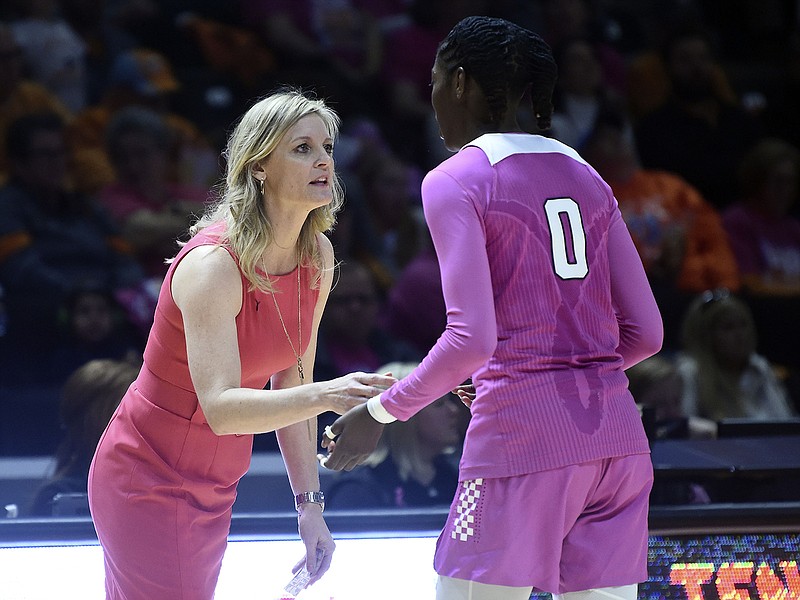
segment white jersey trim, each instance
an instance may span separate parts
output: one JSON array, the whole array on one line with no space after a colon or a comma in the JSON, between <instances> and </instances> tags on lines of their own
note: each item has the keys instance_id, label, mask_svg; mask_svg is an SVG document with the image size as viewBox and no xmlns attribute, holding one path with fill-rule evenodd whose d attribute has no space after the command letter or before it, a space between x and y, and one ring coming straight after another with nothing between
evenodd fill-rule
<instances>
[{"instance_id":1,"label":"white jersey trim","mask_svg":"<svg viewBox=\"0 0 800 600\"><path fill-rule=\"evenodd\" d=\"M387 424L395 421L398 419L392 415L384 408L380 401L380 394L371 398L367 402L367 409L369 413L374 419L380 423Z\"/></svg>"},{"instance_id":2,"label":"white jersey trim","mask_svg":"<svg viewBox=\"0 0 800 600\"><path fill-rule=\"evenodd\" d=\"M491 133L480 136L463 147L474 146L480 148L486 155L492 167L509 156L516 154L543 153L556 153L563 154L583 164L588 165L584 159L572 148L557 140L538 135L525 134Z\"/></svg>"}]
</instances>

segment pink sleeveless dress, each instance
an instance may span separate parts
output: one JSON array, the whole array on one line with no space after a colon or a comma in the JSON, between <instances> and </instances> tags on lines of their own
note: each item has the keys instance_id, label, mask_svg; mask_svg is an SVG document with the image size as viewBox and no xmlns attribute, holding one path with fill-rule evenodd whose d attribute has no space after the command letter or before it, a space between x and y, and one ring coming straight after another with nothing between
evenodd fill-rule
<instances>
[{"instance_id":1,"label":"pink sleeveless dress","mask_svg":"<svg viewBox=\"0 0 800 600\"><path fill-rule=\"evenodd\" d=\"M92 517L104 552L107 599L190 600L212 599L226 545L237 484L248 468L252 451L252 435L215 435L207 423L194 392L188 368L182 317L171 296L171 281L175 267L192 248L217 242L221 228L220 224L201 231L178 253L163 282L140 373L128 390L99 443L89 474L89 495ZM243 387L264 388L271 375L296 363L270 294L248 290L248 283L243 277L243 307L236 320ZM297 333L297 271L272 277L279 306L288 331ZM301 268L302 349L307 348L318 290L310 288L312 270Z\"/></svg>"}]
</instances>

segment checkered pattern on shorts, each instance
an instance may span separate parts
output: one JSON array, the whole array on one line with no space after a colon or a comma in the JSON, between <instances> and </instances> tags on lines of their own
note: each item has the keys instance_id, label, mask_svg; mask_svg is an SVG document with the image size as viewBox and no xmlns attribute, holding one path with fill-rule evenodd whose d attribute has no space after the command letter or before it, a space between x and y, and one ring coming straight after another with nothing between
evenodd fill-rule
<instances>
[{"instance_id":1,"label":"checkered pattern on shorts","mask_svg":"<svg viewBox=\"0 0 800 600\"><path fill-rule=\"evenodd\" d=\"M457 515L454 520L451 534L451 538L458 541L466 541L475 535L476 529L476 517L478 502L481 496L481 490L483 483L483 479L479 478L474 480L467 480L462 483L458 506L456 507Z\"/></svg>"}]
</instances>

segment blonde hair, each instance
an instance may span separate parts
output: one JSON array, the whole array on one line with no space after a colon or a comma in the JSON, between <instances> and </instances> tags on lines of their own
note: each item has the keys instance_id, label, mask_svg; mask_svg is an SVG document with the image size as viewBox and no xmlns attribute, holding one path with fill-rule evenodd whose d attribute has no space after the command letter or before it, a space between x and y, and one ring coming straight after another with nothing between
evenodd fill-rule
<instances>
[{"instance_id":1,"label":"blonde hair","mask_svg":"<svg viewBox=\"0 0 800 600\"><path fill-rule=\"evenodd\" d=\"M751 344L755 348L757 335L753 316L747 304L724 289L705 292L696 298L688 308L682 324L681 336L685 351L696 360L698 368L698 407L702 416L716 420L726 417L737 416L745 416L744 401L738 380L723 372L714 348L715 331L721 318L731 314L741 316L746 322Z\"/></svg>"},{"instance_id":2,"label":"blonde hair","mask_svg":"<svg viewBox=\"0 0 800 600\"><path fill-rule=\"evenodd\" d=\"M336 139L340 123L339 116L322 101L308 97L297 89L283 89L256 102L243 116L230 135L224 155L227 161L225 179L221 186L219 197L190 229L191 236L214 223L223 221L228 225L219 243L229 245L238 258L241 271L250 283L250 288L271 292L272 286L268 276L256 270L263 251L274 239L274 231L265 211L259 183L253 176L253 167L272 153L288 130L305 116L314 114L322 119L331 138ZM298 240L300 264L313 266L318 271L313 283L317 286L322 268L322 259L316 238L317 234L332 229L335 218L343 203L343 191L338 177L332 172L332 202L311 212L303 226Z\"/></svg>"}]
</instances>

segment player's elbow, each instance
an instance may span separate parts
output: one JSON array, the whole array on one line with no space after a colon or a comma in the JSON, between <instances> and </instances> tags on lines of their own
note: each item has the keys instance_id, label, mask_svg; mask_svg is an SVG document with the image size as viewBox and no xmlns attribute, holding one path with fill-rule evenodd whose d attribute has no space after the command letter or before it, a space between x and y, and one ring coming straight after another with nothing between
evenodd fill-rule
<instances>
[{"instance_id":1,"label":"player's elbow","mask_svg":"<svg viewBox=\"0 0 800 600\"><path fill-rule=\"evenodd\" d=\"M642 331L636 342L633 354L633 358L636 363L640 362L658 353L662 349L664 337L663 327L658 326Z\"/></svg>"},{"instance_id":2,"label":"player's elbow","mask_svg":"<svg viewBox=\"0 0 800 600\"><path fill-rule=\"evenodd\" d=\"M496 336L481 335L471 337L464 346L459 358L464 365L471 373L486 364L495 352L497 344Z\"/></svg>"},{"instance_id":3,"label":"player's elbow","mask_svg":"<svg viewBox=\"0 0 800 600\"><path fill-rule=\"evenodd\" d=\"M663 334L656 336L651 336L646 338L640 347L640 360L644 360L653 356L661 350L663 343Z\"/></svg>"},{"instance_id":4,"label":"player's elbow","mask_svg":"<svg viewBox=\"0 0 800 600\"><path fill-rule=\"evenodd\" d=\"M643 337L647 352L649 357L659 352L662 348L664 340L664 327L660 314L658 317L653 319L649 328L645 335Z\"/></svg>"}]
</instances>

